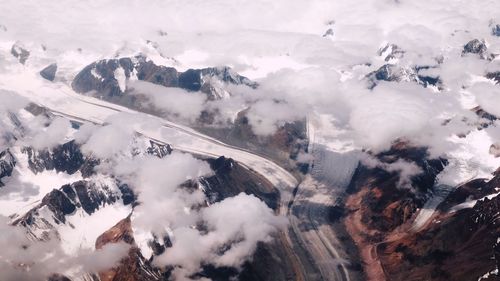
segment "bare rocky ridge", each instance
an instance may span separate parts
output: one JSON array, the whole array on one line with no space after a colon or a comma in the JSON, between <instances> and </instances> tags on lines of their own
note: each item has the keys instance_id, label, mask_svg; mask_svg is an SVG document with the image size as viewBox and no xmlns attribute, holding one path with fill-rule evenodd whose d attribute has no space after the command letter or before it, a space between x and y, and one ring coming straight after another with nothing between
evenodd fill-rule
<instances>
[{"instance_id":1,"label":"bare rocky ridge","mask_svg":"<svg viewBox=\"0 0 500 281\"><path fill-rule=\"evenodd\" d=\"M91 64L86 67L76 75L72 83L72 88L79 93L86 93L94 91L94 95L108 101L116 102L124 104L128 104L134 101L134 97L126 95L126 89L121 88L115 73L117 71L123 71L125 78L129 79L133 76L139 80L148 82L167 87L174 87L184 89L190 91L200 91L206 94L209 99L220 99L221 95L219 87L213 83L212 78L225 83L237 85L245 85L253 88L258 85L247 78L239 75L228 67L219 67L199 69L190 69L184 72L178 72L175 68L158 65L141 55L131 58L110 59L98 61Z\"/></svg>"}]
</instances>

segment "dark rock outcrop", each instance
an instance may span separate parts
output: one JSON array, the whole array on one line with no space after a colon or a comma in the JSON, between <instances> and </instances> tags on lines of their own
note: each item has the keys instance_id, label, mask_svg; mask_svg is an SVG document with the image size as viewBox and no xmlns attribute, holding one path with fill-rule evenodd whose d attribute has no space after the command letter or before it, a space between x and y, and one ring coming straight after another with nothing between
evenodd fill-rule
<instances>
[{"instance_id":1,"label":"dark rock outcrop","mask_svg":"<svg viewBox=\"0 0 500 281\"><path fill-rule=\"evenodd\" d=\"M56 63L54 63L49 65L40 71L40 75L45 79L51 81L53 81L55 78L56 73L58 68Z\"/></svg>"},{"instance_id":2,"label":"dark rock outcrop","mask_svg":"<svg viewBox=\"0 0 500 281\"><path fill-rule=\"evenodd\" d=\"M11 50L11 54L18 59L21 64L25 64L30 55L30 52L22 47L21 44L17 43L16 43L12 46Z\"/></svg>"},{"instance_id":3,"label":"dark rock outcrop","mask_svg":"<svg viewBox=\"0 0 500 281\"><path fill-rule=\"evenodd\" d=\"M45 218L40 216L40 210L47 208L52 212L55 224L66 223L66 216L72 214L78 209L83 209L88 215L92 215L95 211L106 205L111 205L120 199L120 194L107 186L97 185L93 182L89 181L78 181L71 184L67 184L57 189L54 189L43 197L40 203L14 222L14 225L21 225L27 228L29 234L32 228L39 232L40 229L51 231L53 227L52 223ZM33 236L38 240L44 237Z\"/></svg>"},{"instance_id":4,"label":"dark rock outcrop","mask_svg":"<svg viewBox=\"0 0 500 281\"><path fill-rule=\"evenodd\" d=\"M487 57L487 47L484 41L485 40L473 39L464 45L462 53L462 55L471 54L475 54L480 56L481 58L486 59Z\"/></svg>"},{"instance_id":5,"label":"dark rock outcrop","mask_svg":"<svg viewBox=\"0 0 500 281\"><path fill-rule=\"evenodd\" d=\"M492 26L491 30L491 34L494 36L500 37L500 24L496 24Z\"/></svg>"},{"instance_id":6,"label":"dark rock outcrop","mask_svg":"<svg viewBox=\"0 0 500 281\"><path fill-rule=\"evenodd\" d=\"M48 170L55 170L58 172L65 172L69 174L73 174L78 171L81 171L83 177L87 177L93 174L93 168L99 164L99 160L89 157L85 157L82 153L78 144L74 140L55 147L51 150L46 149L38 151L30 147L21 148L23 153L27 154L29 167L34 173L39 173Z\"/></svg>"},{"instance_id":7,"label":"dark rock outcrop","mask_svg":"<svg viewBox=\"0 0 500 281\"><path fill-rule=\"evenodd\" d=\"M464 184L454 189L438 207L438 210L444 213L449 211L453 207L463 203L469 200L477 200L492 194L497 193L496 190L500 185L500 177L497 176L492 179L488 181L484 179L475 179Z\"/></svg>"},{"instance_id":8,"label":"dark rock outcrop","mask_svg":"<svg viewBox=\"0 0 500 281\"><path fill-rule=\"evenodd\" d=\"M393 64L385 64L375 71L372 72L367 75L369 82L369 88L372 89L377 85L378 81L397 82L414 82L419 84L425 87L431 86L435 86L439 88L443 85L440 77L431 76L419 73L420 71L431 68L430 66L425 66L403 67Z\"/></svg>"},{"instance_id":9,"label":"dark rock outcrop","mask_svg":"<svg viewBox=\"0 0 500 281\"><path fill-rule=\"evenodd\" d=\"M90 182L84 181L79 181L70 185L76 193L79 202L80 203L76 205L83 208L86 213L90 215L102 206L114 203L118 198L117 194L115 194L109 190L99 187L94 184Z\"/></svg>"},{"instance_id":10,"label":"dark rock outcrop","mask_svg":"<svg viewBox=\"0 0 500 281\"><path fill-rule=\"evenodd\" d=\"M497 83L495 84L500 84L500 71L495 71L497 72L490 72L486 74L486 78L493 80Z\"/></svg>"},{"instance_id":11,"label":"dark rock outcrop","mask_svg":"<svg viewBox=\"0 0 500 281\"><path fill-rule=\"evenodd\" d=\"M328 28L322 36L323 37L328 38L332 38L334 36L334 32L332 28Z\"/></svg>"},{"instance_id":12,"label":"dark rock outcrop","mask_svg":"<svg viewBox=\"0 0 500 281\"><path fill-rule=\"evenodd\" d=\"M132 204L136 202L136 196L131 188L126 184L120 184L118 187L122 195L121 196L122 200L124 205Z\"/></svg>"},{"instance_id":13,"label":"dark rock outcrop","mask_svg":"<svg viewBox=\"0 0 500 281\"><path fill-rule=\"evenodd\" d=\"M479 106L476 107L471 110L479 117L487 122L487 125L491 125L494 121L498 120L498 117L486 111L482 108Z\"/></svg>"},{"instance_id":14,"label":"dark rock outcrop","mask_svg":"<svg viewBox=\"0 0 500 281\"><path fill-rule=\"evenodd\" d=\"M265 202L270 208L275 209L278 207L279 197L279 192L271 186L269 185L267 181L257 174L246 169L232 159L222 156L216 159L211 159L207 160L211 168L216 173L213 176L202 178L200 182L204 186L205 192L211 203L223 200L225 198L234 196L242 192L249 194L253 194Z\"/></svg>"},{"instance_id":15,"label":"dark rock outcrop","mask_svg":"<svg viewBox=\"0 0 500 281\"><path fill-rule=\"evenodd\" d=\"M70 214L74 212L76 208L75 204L69 199L66 193L58 189L54 189L54 190L45 196L42 200L41 205L47 206L54 214L58 221L65 223L65 216ZM64 188L61 189L64 190Z\"/></svg>"},{"instance_id":16,"label":"dark rock outcrop","mask_svg":"<svg viewBox=\"0 0 500 281\"><path fill-rule=\"evenodd\" d=\"M374 72L374 75L376 80L389 81L399 81L402 79L401 74L403 73L400 73L395 65L391 65L387 64L385 65L384 65Z\"/></svg>"},{"instance_id":17,"label":"dark rock outcrop","mask_svg":"<svg viewBox=\"0 0 500 281\"><path fill-rule=\"evenodd\" d=\"M159 158L162 158L168 155L173 151L170 145L166 144L161 144L152 140L150 140L150 145L147 149L147 153L151 155L155 156Z\"/></svg>"},{"instance_id":18,"label":"dark rock outcrop","mask_svg":"<svg viewBox=\"0 0 500 281\"><path fill-rule=\"evenodd\" d=\"M9 149L0 152L0 186L4 185L1 181L2 178L6 177L11 176L14 168L16 164L16 161L14 157L11 153Z\"/></svg>"},{"instance_id":19,"label":"dark rock outcrop","mask_svg":"<svg viewBox=\"0 0 500 281\"><path fill-rule=\"evenodd\" d=\"M118 59L102 60L91 64L86 67L76 75L72 83L72 87L76 92L85 93L92 91L97 92L98 96L104 99L123 95L123 93L120 88L119 83L115 76L114 72L120 67L122 68L126 76L130 78L130 73L133 69L133 64L131 58Z\"/></svg>"},{"instance_id":20,"label":"dark rock outcrop","mask_svg":"<svg viewBox=\"0 0 500 281\"><path fill-rule=\"evenodd\" d=\"M403 57L405 53L400 47L394 44L388 44L382 48L378 51L378 55L383 57L383 59L387 62L393 59L399 59Z\"/></svg>"}]
</instances>

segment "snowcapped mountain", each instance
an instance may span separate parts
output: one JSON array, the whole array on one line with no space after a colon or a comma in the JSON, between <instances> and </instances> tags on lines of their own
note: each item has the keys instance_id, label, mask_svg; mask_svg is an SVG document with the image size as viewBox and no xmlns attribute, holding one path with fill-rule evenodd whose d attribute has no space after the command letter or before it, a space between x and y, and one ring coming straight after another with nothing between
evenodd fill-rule
<instances>
[{"instance_id":1,"label":"snowcapped mountain","mask_svg":"<svg viewBox=\"0 0 500 281\"><path fill-rule=\"evenodd\" d=\"M166 87L176 87L194 92L200 91L206 94L210 100L220 99L230 95L221 84L226 83L237 85L245 85L253 88L258 85L247 78L239 75L228 67L196 69L190 69L184 72L179 72L174 68L157 65L152 61L142 55L131 58L125 57L126 58L103 60L95 62L87 66L76 75L72 83L72 88L79 93L86 93L94 91L95 95L105 100L124 102L119 99L124 95L127 90L126 83L129 80L137 80L149 82Z\"/></svg>"},{"instance_id":2,"label":"snowcapped mountain","mask_svg":"<svg viewBox=\"0 0 500 281\"><path fill-rule=\"evenodd\" d=\"M114 0L49 3L22 0L0 2L0 242L0 280L80 281L207 280L277 281L356 280L499 280L500 232L498 226L500 191L500 5L495 1L387 1L365 0L359 3L319 0L206 1L120 2Z\"/></svg>"}]
</instances>

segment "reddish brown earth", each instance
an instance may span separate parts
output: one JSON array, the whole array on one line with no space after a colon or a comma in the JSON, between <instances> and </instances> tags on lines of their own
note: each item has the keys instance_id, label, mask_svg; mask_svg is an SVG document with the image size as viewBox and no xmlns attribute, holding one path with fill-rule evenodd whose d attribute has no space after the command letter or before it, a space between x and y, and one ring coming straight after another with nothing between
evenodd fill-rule
<instances>
[{"instance_id":1,"label":"reddish brown earth","mask_svg":"<svg viewBox=\"0 0 500 281\"><path fill-rule=\"evenodd\" d=\"M131 281L154 280L160 280L160 271L153 269L140 253L140 251L135 244L131 227L130 217L127 217L105 232L96 239L96 249L101 249L105 244L111 243L124 242L131 245L131 247L127 256L123 258L118 266L105 271L99 272L100 281Z\"/></svg>"},{"instance_id":2,"label":"reddish brown earth","mask_svg":"<svg viewBox=\"0 0 500 281\"><path fill-rule=\"evenodd\" d=\"M463 209L455 212L450 212L450 208L468 200L477 200L487 195L497 193L496 188L500 188L500 172L491 181L475 180L463 185L450 194L444 202L440 205L429 223L419 230L412 230L412 224L418 210L423 205L425 191L433 181L433 174L427 174L413 179L413 190L401 189L396 186L398 175L361 166L354 177L350 189L351 194L345 199L346 215L344 222L347 229L359 249L367 280L400 280L411 281L430 280L434 281L447 280L475 280L499 266L500 254L500 246L495 243L500 235L500 227L497 223L500 216L500 196L480 201L472 208ZM390 152L376 156L383 162L399 159L412 160L420 166L417 153L411 149L400 145L392 148ZM488 280L500 280L499 277L491 275Z\"/></svg>"}]
</instances>

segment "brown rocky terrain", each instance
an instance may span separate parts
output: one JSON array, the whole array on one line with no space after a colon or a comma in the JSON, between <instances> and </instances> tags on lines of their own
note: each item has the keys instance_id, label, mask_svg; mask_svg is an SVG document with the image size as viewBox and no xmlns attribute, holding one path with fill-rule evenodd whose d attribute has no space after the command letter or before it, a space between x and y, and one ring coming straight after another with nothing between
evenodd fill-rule
<instances>
[{"instance_id":1,"label":"brown rocky terrain","mask_svg":"<svg viewBox=\"0 0 500 281\"><path fill-rule=\"evenodd\" d=\"M98 237L96 241L96 249L100 249L105 245L109 243L125 242L131 246L127 256L123 258L118 266L105 271L99 272L99 277L101 281L131 281L154 280L162 280L161 272L157 269L153 268L149 262L144 258L135 244L134 238L132 233L130 217L127 217L119 222L110 229Z\"/></svg>"},{"instance_id":2,"label":"brown rocky terrain","mask_svg":"<svg viewBox=\"0 0 500 281\"><path fill-rule=\"evenodd\" d=\"M377 155L378 159L386 163L399 159L403 159L415 162L425 173L412 178L412 190L397 187L398 177L397 173L391 173L375 168L369 168L361 165L356 172L350 187L350 194L345 201L346 215L344 224L358 247L362 259L367 280L475 280L498 267L498 246L496 242L500 232L497 221L500 210L500 196L495 196L500 185L500 177L498 173L489 181L478 179L460 186L446 197L428 223L420 229L412 229L412 224L426 197L426 191L432 189L435 176L444 166L446 161L428 159L424 150L398 143L387 152ZM481 199L473 207L454 210L453 207L468 201ZM498 276L491 274L485 280L499 280ZM492 199L484 198L489 195Z\"/></svg>"}]
</instances>

